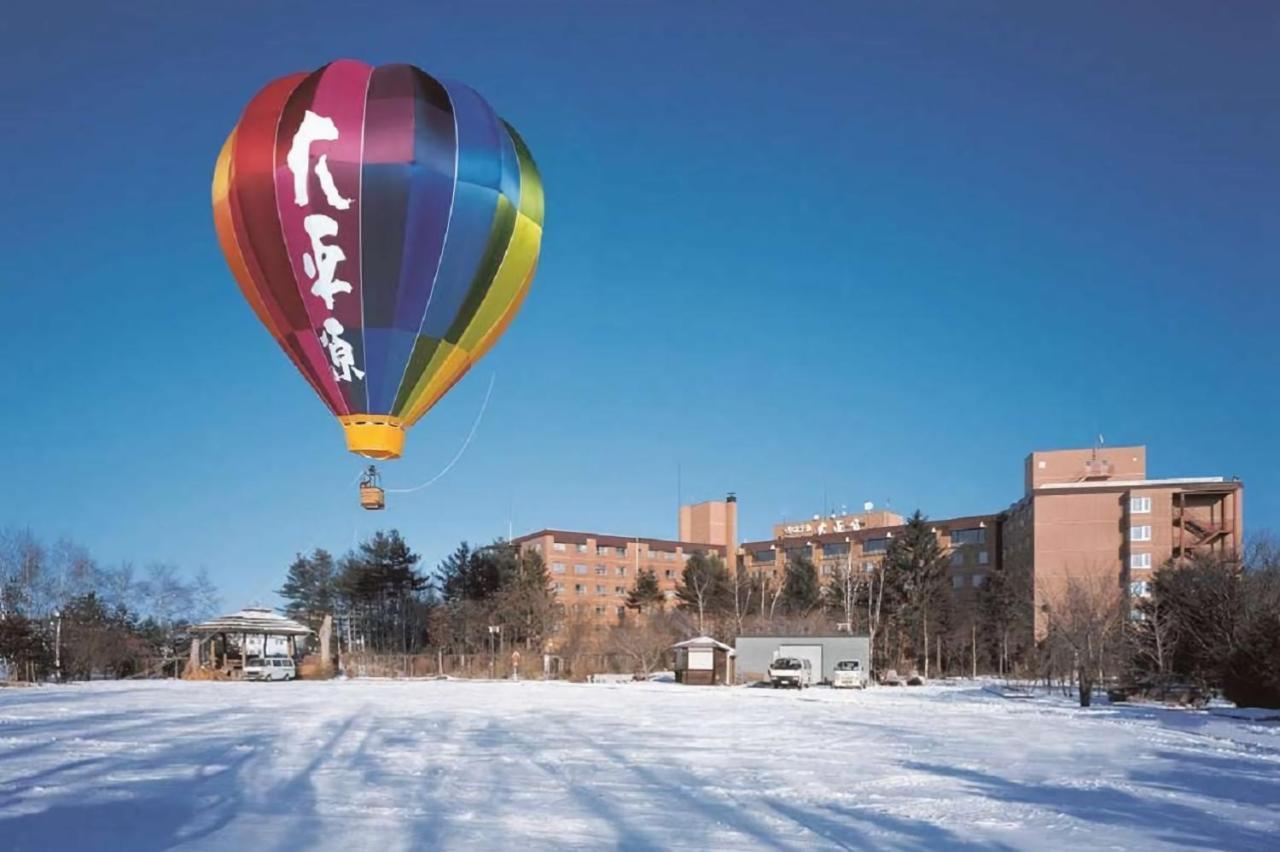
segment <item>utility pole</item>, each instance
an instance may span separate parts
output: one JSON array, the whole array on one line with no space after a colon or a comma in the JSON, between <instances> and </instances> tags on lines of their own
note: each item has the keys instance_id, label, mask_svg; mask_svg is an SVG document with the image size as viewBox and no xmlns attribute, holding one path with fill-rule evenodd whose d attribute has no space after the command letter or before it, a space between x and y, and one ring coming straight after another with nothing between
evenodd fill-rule
<instances>
[{"instance_id":1,"label":"utility pole","mask_svg":"<svg viewBox=\"0 0 1280 852\"><path fill-rule=\"evenodd\" d=\"M56 620L55 635L55 680L60 683L62 678L60 650L61 642L61 631L62 615L60 610L55 610L54 615Z\"/></svg>"}]
</instances>

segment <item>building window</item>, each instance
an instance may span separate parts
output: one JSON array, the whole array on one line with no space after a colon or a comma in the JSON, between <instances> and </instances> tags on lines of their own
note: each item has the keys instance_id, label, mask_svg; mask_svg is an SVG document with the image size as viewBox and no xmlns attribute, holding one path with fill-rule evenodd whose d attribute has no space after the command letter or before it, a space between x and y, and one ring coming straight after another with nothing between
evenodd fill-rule
<instances>
[{"instance_id":1,"label":"building window","mask_svg":"<svg viewBox=\"0 0 1280 852\"><path fill-rule=\"evenodd\" d=\"M674 572L670 569L666 569L664 572L665 579L673 579Z\"/></svg>"},{"instance_id":2,"label":"building window","mask_svg":"<svg viewBox=\"0 0 1280 852\"><path fill-rule=\"evenodd\" d=\"M973 574L971 580L973 588L979 587L985 584L986 580L986 574Z\"/></svg>"},{"instance_id":3,"label":"building window","mask_svg":"<svg viewBox=\"0 0 1280 852\"><path fill-rule=\"evenodd\" d=\"M876 563L871 561L867 561L863 563L863 568L864 572L870 573L876 571Z\"/></svg>"},{"instance_id":4,"label":"building window","mask_svg":"<svg viewBox=\"0 0 1280 852\"><path fill-rule=\"evenodd\" d=\"M607 546L602 545L598 545L596 549L597 556L605 556L610 554L611 548Z\"/></svg>"},{"instance_id":5,"label":"building window","mask_svg":"<svg viewBox=\"0 0 1280 852\"><path fill-rule=\"evenodd\" d=\"M560 582L556 582L554 585L555 591L558 593L563 593L565 589L564 583Z\"/></svg>"},{"instance_id":6,"label":"building window","mask_svg":"<svg viewBox=\"0 0 1280 852\"><path fill-rule=\"evenodd\" d=\"M566 548L565 544L561 542L554 542L552 546L555 552L565 552Z\"/></svg>"},{"instance_id":7,"label":"building window","mask_svg":"<svg viewBox=\"0 0 1280 852\"><path fill-rule=\"evenodd\" d=\"M1130 536L1130 541L1137 542L1144 542L1151 541L1152 537L1152 527L1149 525L1137 525L1131 527Z\"/></svg>"},{"instance_id":8,"label":"building window","mask_svg":"<svg viewBox=\"0 0 1280 852\"><path fill-rule=\"evenodd\" d=\"M863 553L878 553L886 551L888 547L889 539L885 538L873 539L868 540L863 543Z\"/></svg>"},{"instance_id":9,"label":"building window","mask_svg":"<svg viewBox=\"0 0 1280 852\"><path fill-rule=\"evenodd\" d=\"M552 568L553 573L558 574L566 574L566 565L563 563L553 563Z\"/></svg>"},{"instance_id":10,"label":"building window","mask_svg":"<svg viewBox=\"0 0 1280 852\"><path fill-rule=\"evenodd\" d=\"M1152 502L1150 497L1132 497L1130 500L1130 514L1147 514L1151 512L1152 506Z\"/></svg>"},{"instance_id":11,"label":"building window","mask_svg":"<svg viewBox=\"0 0 1280 852\"><path fill-rule=\"evenodd\" d=\"M620 617L625 617L626 611L626 606L618 606L616 609L616 614Z\"/></svg>"},{"instance_id":12,"label":"building window","mask_svg":"<svg viewBox=\"0 0 1280 852\"><path fill-rule=\"evenodd\" d=\"M596 585L596 595L602 595L606 594L606 587L603 585Z\"/></svg>"},{"instance_id":13,"label":"building window","mask_svg":"<svg viewBox=\"0 0 1280 852\"><path fill-rule=\"evenodd\" d=\"M626 595L626 588L623 586L615 586L615 594L621 596Z\"/></svg>"},{"instance_id":14,"label":"building window","mask_svg":"<svg viewBox=\"0 0 1280 852\"><path fill-rule=\"evenodd\" d=\"M1144 598L1149 596L1149 581L1142 580L1129 583L1130 597Z\"/></svg>"},{"instance_id":15,"label":"building window","mask_svg":"<svg viewBox=\"0 0 1280 852\"><path fill-rule=\"evenodd\" d=\"M588 575L588 566L584 564L574 564L574 571L576 575Z\"/></svg>"},{"instance_id":16,"label":"building window","mask_svg":"<svg viewBox=\"0 0 1280 852\"><path fill-rule=\"evenodd\" d=\"M580 543L576 545L576 552L581 553L585 553L589 550L585 543Z\"/></svg>"},{"instance_id":17,"label":"building window","mask_svg":"<svg viewBox=\"0 0 1280 852\"><path fill-rule=\"evenodd\" d=\"M985 528L978 527L951 531L950 540L953 545L980 544L984 544L986 540L985 533Z\"/></svg>"},{"instance_id":18,"label":"building window","mask_svg":"<svg viewBox=\"0 0 1280 852\"><path fill-rule=\"evenodd\" d=\"M1149 569L1152 565L1152 553L1133 553L1130 557L1130 569Z\"/></svg>"},{"instance_id":19,"label":"building window","mask_svg":"<svg viewBox=\"0 0 1280 852\"><path fill-rule=\"evenodd\" d=\"M953 589L960 589L964 587L965 583L965 579L964 575L957 574L952 576Z\"/></svg>"},{"instance_id":20,"label":"building window","mask_svg":"<svg viewBox=\"0 0 1280 852\"><path fill-rule=\"evenodd\" d=\"M618 566L616 569L616 576L627 576L627 570L625 566Z\"/></svg>"},{"instance_id":21,"label":"building window","mask_svg":"<svg viewBox=\"0 0 1280 852\"><path fill-rule=\"evenodd\" d=\"M575 593L581 595L586 593L586 586L583 584L575 584Z\"/></svg>"},{"instance_id":22,"label":"building window","mask_svg":"<svg viewBox=\"0 0 1280 852\"><path fill-rule=\"evenodd\" d=\"M850 549L849 543L829 543L822 545L822 558L846 557L849 553Z\"/></svg>"},{"instance_id":23,"label":"building window","mask_svg":"<svg viewBox=\"0 0 1280 852\"><path fill-rule=\"evenodd\" d=\"M604 576L607 574L607 570L606 566L602 565L595 565L595 574L598 576Z\"/></svg>"},{"instance_id":24,"label":"building window","mask_svg":"<svg viewBox=\"0 0 1280 852\"><path fill-rule=\"evenodd\" d=\"M989 564L990 555L988 551L983 550L978 552L978 563L981 565L985 565Z\"/></svg>"},{"instance_id":25,"label":"building window","mask_svg":"<svg viewBox=\"0 0 1280 852\"><path fill-rule=\"evenodd\" d=\"M528 545L528 549L533 552L538 553L542 553L542 545L539 543L532 543Z\"/></svg>"},{"instance_id":26,"label":"building window","mask_svg":"<svg viewBox=\"0 0 1280 852\"><path fill-rule=\"evenodd\" d=\"M757 563L764 562L773 563L775 560L774 551L770 550L762 550L752 552L752 561Z\"/></svg>"},{"instance_id":27,"label":"building window","mask_svg":"<svg viewBox=\"0 0 1280 852\"><path fill-rule=\"evenodd\" d=\"M605 607L601 606L595 606L595 615L605 615Z\"/></svg>"},{"instance_id":28,"label":"building window","mask_svg":"<svg viewBox=\"0 0 1280 852\"><path fill-rule=\"evenodd\" d=\"M961 550L953 550L950 556L950 564L953 566L958 566L964 564L964 552Z\"/></svg>"}]
</instances>

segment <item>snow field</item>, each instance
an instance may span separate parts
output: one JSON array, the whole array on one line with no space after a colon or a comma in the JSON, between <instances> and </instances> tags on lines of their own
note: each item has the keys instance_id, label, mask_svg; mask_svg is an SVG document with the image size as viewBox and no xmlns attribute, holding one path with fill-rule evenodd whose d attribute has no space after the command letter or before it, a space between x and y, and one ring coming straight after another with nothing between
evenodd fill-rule
<instances>
[{"instance_id":1,"label":"snow field","mask_svg":"<svg viewBox=\"0 0 1280 852\"><path fill-rule=\"evenodd\" d=\"M666 683L590 684L353 680L280 684L127 682L0 690L0 850L312 849L771 849L1118 848L1275 849L1280 831L1280 724L1223 718L1205 712L1105 706L1082 710L1061 699L1006 700L972 685L854 691L686 687Z\"/></svg>"}]
</instances>

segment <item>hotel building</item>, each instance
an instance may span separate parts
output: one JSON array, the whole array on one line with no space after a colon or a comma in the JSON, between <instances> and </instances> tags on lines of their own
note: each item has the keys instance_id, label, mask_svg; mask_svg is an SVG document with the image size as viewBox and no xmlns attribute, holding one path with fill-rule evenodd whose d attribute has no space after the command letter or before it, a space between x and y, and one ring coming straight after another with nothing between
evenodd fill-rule
<instances>
[{"instance_id":1,"label":"hotel building","mask_svg":"<svg viewBox=\"0 0 1280 852\"><path fill-rule=\"evenodd\" d=\"M675 596L675 590L687 559L696 552L714 553L724 559L728 550L724 545L640 537L625 537L596 533L545 529L512 539L522 550L539 553L543 558L558 598L563 603L604 623L616 623L625 613L625 601L641 570L652 570L659 586L669 600Z\"/></svg>"},{"instance_id":2,"label":"hotel building","mask_svg":"<svg viewBox=\"0 0 1280 852\"><path fill-rule=\"evenodd\" d=\"M1037 637L1045 630L1045 604L1064 591L1071 577L1087 577L1136 598L1146 594L1152 571L1171 559L1206 553L1232 558L1239 553L1243 539L1243 482L1216 477L1147 479L1145 446L1031 452L1025 461L1024 496L1005 511L929 521L948 557L948 578L961 609L971 604L992 570L1007 570L1029 579L1026 605L1033 608ZM673 597L687 558L695 552L717 553L732 571L738 564L776 591L781 585L789 559L804 554L814 562L824 584L839 571L874 569L906 521L901 515L866 504L863 512L781 522L773 527L772 538L738 543L737 499L731 494L725 499L679 507L677 540L545 529L513 540L516 545L542 554L560 598L605 623L617 623L638 571L651 568L668 599Z\"/></svg>"},{"instance_id":3,"label":"hotel building","mask_svg":"<svg viewBox=\"0 0 1280 852\"><path fill-rule=\"evenodd\" d=\"M1243 539L1243 482L1216 477L1148 479L1144 445L1030 453L1025 462L1024 496L1001 515L1002 563L1006 570L1023 573L1032 579L1036 632L1041 637L1046 629L1044 605L1064 592L1072 577L1091 577L1096 581L1125 591L1132 597L1145 597L1152 572L1167 561L1202 553L1233 559L1240 553Z\"/></svg>"}]
</instances>

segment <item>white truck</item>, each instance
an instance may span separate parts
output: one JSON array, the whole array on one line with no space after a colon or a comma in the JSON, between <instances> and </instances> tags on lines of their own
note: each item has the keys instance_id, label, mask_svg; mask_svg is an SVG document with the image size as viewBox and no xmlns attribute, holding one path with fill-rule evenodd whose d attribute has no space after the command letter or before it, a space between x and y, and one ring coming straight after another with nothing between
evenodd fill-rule
<instances>
[{"instance_id":1,"label":"white truck","mask_svg":"<svg viewBox=\"0 0 1280 852\"><path fill-rule=\"evenodd\" d=\"M778 657L772 661L768 670L769 680L773 688L790 687L801 689L812 686L815 681L811 662L807 658L797 657Z\"/></svg>"},{"instance_id":2,"label":"white truck","mask_svg":"<svg viewBox=\"0 0 1280 852\"><path fill-rule=\"evenodd\" d=\"M835 665L830 684L834 688L853 688L862 689L867 686L868 680L866 671L861 668L860 661L856 660L840 660Z\"/></svg>"}]
</instances>

